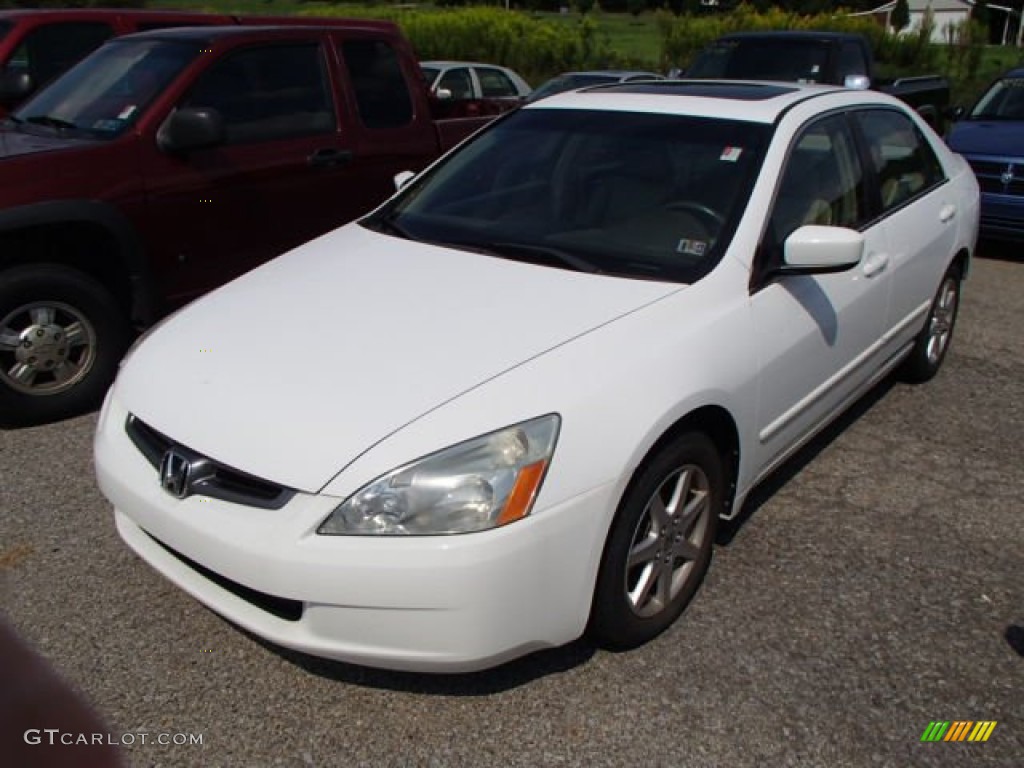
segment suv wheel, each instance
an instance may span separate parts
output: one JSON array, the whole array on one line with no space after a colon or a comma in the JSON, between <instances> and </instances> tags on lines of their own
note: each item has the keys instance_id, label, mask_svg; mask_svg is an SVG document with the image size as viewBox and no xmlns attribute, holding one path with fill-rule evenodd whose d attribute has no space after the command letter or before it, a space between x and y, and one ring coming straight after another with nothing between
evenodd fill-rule
<instances>
[{"instance_id":1,"label":"suv wheel","mask_svg":"<svg viewBox=\"0 0 1024 768\"><path fill-rule=\"evenodd\" d=\"M43 423L78 414L96 406L112 381L129 336L128 326L114 297L99 283L85 274L59 266L42 265L15 267L0 273L0 426L11 427Z\"/></svg>"}]
</instances>

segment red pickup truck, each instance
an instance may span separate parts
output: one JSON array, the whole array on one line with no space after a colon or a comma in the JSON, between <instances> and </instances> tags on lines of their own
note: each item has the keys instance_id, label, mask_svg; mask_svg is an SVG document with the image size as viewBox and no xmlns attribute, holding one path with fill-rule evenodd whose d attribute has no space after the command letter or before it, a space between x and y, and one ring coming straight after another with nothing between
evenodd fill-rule
<instances>
[{"instance_id":1,"label":"red pickup truck","mask_svg":"<svg viewBox=\"0 0 1024 768\"><path fill-rule=\"evenodd\" d=\"M113 38L0 122L0 426L48 422L95 406L109 384L133 332L194 297L303 242L359 216L390 195L397 172L420 169L487 119L432 121L425 82L408 43L390 22L355 21L319 26L235 26L164 29ZM297 365L315 376L315 361L289 361L287 350L267 350L267 366ZM294 323L296 333L333 333L333 329L305 328L301 318L281 317L281 323Z\"/></svg>"}]
</instances>

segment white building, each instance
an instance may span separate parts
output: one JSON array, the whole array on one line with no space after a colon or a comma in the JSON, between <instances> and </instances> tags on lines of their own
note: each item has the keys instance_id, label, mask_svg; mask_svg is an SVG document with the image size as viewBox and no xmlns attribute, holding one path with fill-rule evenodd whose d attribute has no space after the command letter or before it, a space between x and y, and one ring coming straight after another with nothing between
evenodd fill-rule
<instances>
[{"instance_id":1,"label":"white building","mask_svg":"<svg viewBox=\"0 0 1024 768\"><path fill-rule=\"evenodd\" d=\"M971 0L908 0L910 23L903 33L911 33L919 29L929 7L932 13L934 23L930 41L937 43L948 43L948 29L966 20L969 16L974 4ZM1002 44L1013 42L1008 38L1010 30L1009 25L1011 17L1017 11L1008 7L991 3L987 5L990 13L1002 16ZM891 27L890 18L897 3L893 0L871 10L853 14L859 16L874 16L888 28ZM1020 45L1020 33L1018 29L1017 44Z\"/></svg>"}]
</instances>

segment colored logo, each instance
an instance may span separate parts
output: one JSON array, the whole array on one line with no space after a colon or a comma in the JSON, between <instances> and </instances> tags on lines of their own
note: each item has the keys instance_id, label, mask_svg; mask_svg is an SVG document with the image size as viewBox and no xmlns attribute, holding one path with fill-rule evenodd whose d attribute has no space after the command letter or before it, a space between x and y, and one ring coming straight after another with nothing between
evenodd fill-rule
<instances>
[{"instance_id":1,"label":"colored logo","mask_svg":"<svg viewBox=\"0 0 1024 768\"><path fill-rule=\"evenodd\" d=\"M983 742L988 740L997 725L997 721L931 721L921 737L920 742L936 742L940 741L951 742Z\"/></svg>"}]
</instances>

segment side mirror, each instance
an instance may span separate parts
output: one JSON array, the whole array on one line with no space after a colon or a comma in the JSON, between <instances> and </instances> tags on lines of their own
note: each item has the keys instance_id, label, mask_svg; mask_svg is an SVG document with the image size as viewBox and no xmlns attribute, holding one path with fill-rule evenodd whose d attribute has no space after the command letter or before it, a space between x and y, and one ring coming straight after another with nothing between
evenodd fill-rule
<instances>
[{"instance_id":1,"label":"side mirror","mask_svg":"<svg viewBox=\"0 0 1024 768\"><path fill-rule=\"evenodd\" d=\"M860 261L863 253L865 241L863 234L852 229L831 226L807 225L797 229L785 240L783 252L783 265L777 272L784 275L801 274L819 274L845 271L857 265Z\"/></svg>"},{"instance_id":2,"label":"side mirror","mask_svg":"<svg viewBox=\"0 0 1024 768\"><path fill-rule=\"evenodd\" d=\"M157 132L157 143L160 149L166 152L183 152L212 147L223 143L227 139L222 116L216 109L205 107L177 109L166 119Z\"/></svg>"},{"instance_id":3,"label":"side mirror","mask_svg":"<svg viewBox=\"0 0 1024 768\"><path fill-rule=\"evenodd\" d=\"M866 90L870 89L871 81L867 75L859 74L851 74L844 77L844 87L853 90Z\"/></svg>"},{"instance_id":4,"label":"side mirror","mask_svg":"<svg viewBox=\"0 0 1024 768\"><path fill-rule=\"evenodd\" d=\"M434 93L435 97L439 100L451 100L453 97L452 90L445 88L437 88Z\"/></svg>"},{"instance_id":5,"label":"side mirror","mask_svg":"<svg viewBox=\"0 0 1024 768\"><path fill-rule=\"evenodd\" d=\"M13 107L33 92L34 86L31 77L27 72L4 70L0 75L0 104L9 107Z\"/></svg>"},{"instance_id":6,"label":"side mirror","mask_svg":"<svg viewBox=\"0 0 1024 768\"><path fill-rule=\"evenodd\" d=\"M416 174L414 172L406 170L398 173L392 178L395 186L396 192L400 190L414 178Z\"/></svg>"}]
</instances>

